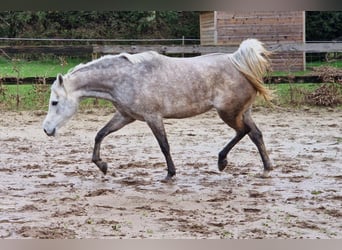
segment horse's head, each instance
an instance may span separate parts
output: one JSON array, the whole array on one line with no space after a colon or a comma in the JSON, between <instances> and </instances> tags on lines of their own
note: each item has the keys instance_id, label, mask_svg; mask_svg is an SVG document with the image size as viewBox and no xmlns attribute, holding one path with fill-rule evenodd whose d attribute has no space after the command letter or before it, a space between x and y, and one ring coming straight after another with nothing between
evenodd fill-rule
<instances>
[{"instance_id":1,"label":"horse's head","mask_svg":"<svg viewBox=\"0 0 342 250\"><path fill-rule=\"evenodd\" d=\"M64 125L75 113L77 109L78 105L77 100L69 93L65 87L65 80L61 74L57 74L57 78L51 87L51 93L49 103L49 108L48 113L43 123L43 128L45 133L49 136L54 136L57 129Z\"/></svg>"}]
</instances>

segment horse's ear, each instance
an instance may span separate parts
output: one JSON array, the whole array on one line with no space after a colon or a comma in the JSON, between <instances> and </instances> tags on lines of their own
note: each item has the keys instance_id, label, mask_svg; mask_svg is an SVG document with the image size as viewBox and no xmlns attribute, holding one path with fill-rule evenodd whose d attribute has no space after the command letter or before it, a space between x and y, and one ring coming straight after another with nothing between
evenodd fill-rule
<instances>
[{"instance_id":1,"label":"horse's ear","mask_svg":"<svg viewBox=\"0 0 342 250\"><path fill-rule=\"evenodd\" d=\"M63 86L63 78L62 74L58 74L57 77L58 81L60 86Z\"/></svg>"}]
</instances>

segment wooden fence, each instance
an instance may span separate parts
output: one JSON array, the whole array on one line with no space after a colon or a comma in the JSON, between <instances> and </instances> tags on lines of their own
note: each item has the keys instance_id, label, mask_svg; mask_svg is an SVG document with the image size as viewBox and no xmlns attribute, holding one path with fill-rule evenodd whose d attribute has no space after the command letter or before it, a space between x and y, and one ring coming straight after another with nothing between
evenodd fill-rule
<instances>
[{"instance_id":1,"label":"wooden fence","mask_svg":"<svg viewBox=\"0 0 342 250\"><path fill-rule=\"evenodd\" d=\"M43 46L0 46L0 55L4 54L8 56L14 56L18 54L51 54L61 56L61 55L68 56L78 56L91 55L93 52L93 46L82 45L82 46L71 45L55 46L47 46L41 45Z\"/></svg>"},{"instance_id":2,"label":"wooden fence","mask_svg":"<svg viewBox=\"0 0 342 250\"><path fill-rule=\"evenodd\" d=\"M163 54L197 54L220 53L231 53L237 50L238 46L221 46L187 45L78 45L80 46L74 45L59 45L54 46L0 46L0 53L4 53L11 56L17 54L49 54L69 56L82 56L96 54L117 54L122 52L135 53L151 50L153 50ZM314 53L337 52L342 52L342 42L328 42L326 43L300 43L278 44L272 44L265 46L270 50L274 52L299 52Z\"/></svg>"},{"instance_id":3,"label":"wooden fence","mask_svg":"<svg viewBox=\"0 0 342 250\"><path fill-rule=\"evenodd\" d=\"M59 46L0 46L0 55L3 54L10 57L19 54L51 54L61 56L92 56L92 58L96 58L104 54L118 54L124 52L133 53L137 53L150 50L153 50L163 54L174 55L190 55L214 53L231 53L237 50L238 46L214 46L192 45L78 45L68 45L70 46L61 45ZM313 43L273 44L265 46L271 51L276 52L296 52L315 53L338 52L342 52L342 43L336 42L328 42L326 43ZM7 84L14 84L18 82L23 83L40 83L44 82L49 83L53 82L54 77L43 78L34 77L18 79L14 77L2 77L0 81ZM301 76L291 79L292 82L307 82L318 83L322 81L318 76ZM266 82L271 83L290 82L289 78L285 76L286 77L273 77L265 79Z\"/></svg>"}]
</instances>

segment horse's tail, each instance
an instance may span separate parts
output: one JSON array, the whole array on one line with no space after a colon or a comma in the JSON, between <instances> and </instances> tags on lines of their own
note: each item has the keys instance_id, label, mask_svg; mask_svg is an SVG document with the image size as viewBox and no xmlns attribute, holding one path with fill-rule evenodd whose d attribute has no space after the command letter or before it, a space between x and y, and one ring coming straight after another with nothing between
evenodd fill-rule
<instances>
[{"instance_id":1,"label":"horse's tail","mask_svg":"<svg viewBox=\"0 0 342 250\"><path fill-rule=\"evenodd\" d=\"M263 82L263 78L265 74L270 68L270 62L269 58L270 52L264 48L263 43L255 39L246 39L240 44L239 48L230 58L235 67L249 80L259 94L263 96L266 101L270 101L272 99L270 90L264 86Z\"/></svg>"}]
</instances>

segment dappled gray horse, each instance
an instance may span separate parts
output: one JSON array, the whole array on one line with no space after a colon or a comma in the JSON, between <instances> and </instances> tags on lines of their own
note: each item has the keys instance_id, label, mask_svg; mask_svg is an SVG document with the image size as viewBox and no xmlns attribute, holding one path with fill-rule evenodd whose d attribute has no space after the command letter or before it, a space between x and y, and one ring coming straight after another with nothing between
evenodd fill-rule
<instances>
[{"instance_id":1,"label":"dappled gray horse","mask_svg":"<svg viewBox=\"0 0 342 250\"><path fill-rule=\"evenodd\" d=\"M153 52L146 52L133 55L125 53L118 55L107 55L86 64L80 64L63 76L59 74L52 86L48 113L43 123L43 129L47 135L54 136L57 130L70 118L76 113L80 99L91 97L103 98L112 102L116 109L114 116L96 135L92 160L105 175L107 171L107 163L100 158L100 144L106 136L137 120L145 121L151 129L159 144L167 162L167 175L165 180L171 179L176 173L163 123L163 118L185 118L200 114L215 108L222 120L236 131L236 136L223 148L218 157L218 166L220 171L224 170L227 164L226 157L230 150L247 134L256 145L262 158L265 173L272 169L270 161L264 145L262 134L255 124L251 117L251 106L258 92L268 101L271 93L263 86L263 76L269 67L268 52L257 39L248 39L242 42L238 50L231 54L212 54L189 58L172 58Z\"/></svg>"}]
</instances>

